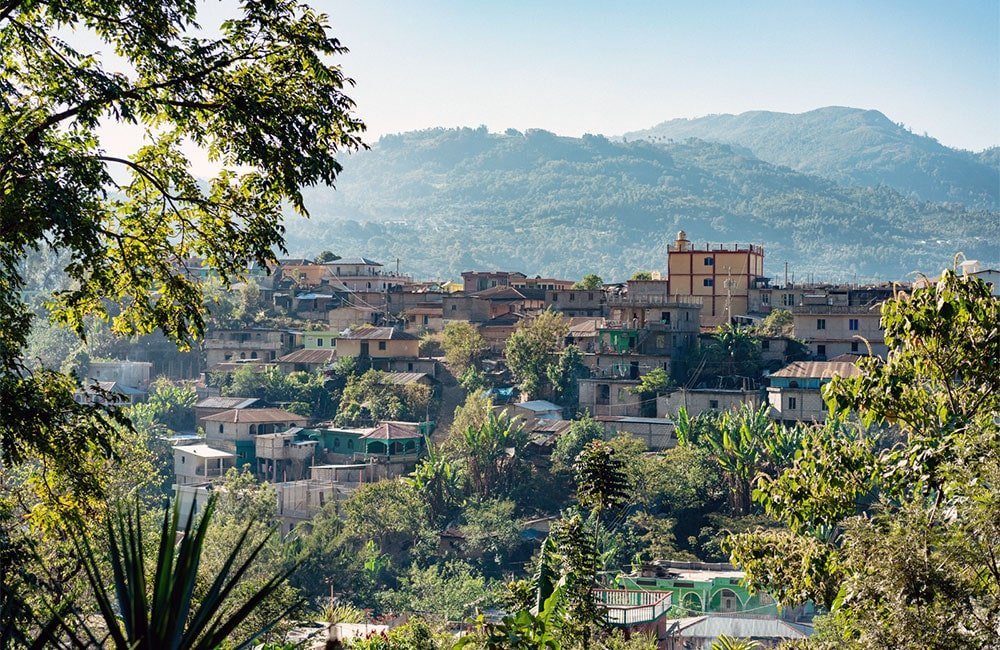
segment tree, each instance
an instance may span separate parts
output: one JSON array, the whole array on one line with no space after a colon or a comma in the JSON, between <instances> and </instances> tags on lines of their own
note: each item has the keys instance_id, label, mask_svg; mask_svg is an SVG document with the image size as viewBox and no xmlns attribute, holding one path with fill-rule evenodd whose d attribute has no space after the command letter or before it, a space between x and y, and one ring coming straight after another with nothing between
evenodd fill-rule
<instances>
[{"instance_id":1,"label":"tree","mask_svg":"<svg viewBox=\"0 0 1000 650\"><path fill-rule=\"evenodd\" d=\"M490 499L468 504L463 513L464 522L459 529L464 538L464 550L471 556L483 558L485 568L492 564L494 569L504 564L517 548L521 540L520 536L521 530L520 524L514 513L516 504L511 500Z\"/></svg>"},{"instance_id":2,"label":"tree","mask_svg":"<svg viewBox=\"0 0 1000 650\"><path fill-rule=\"evenodd\" d=\"M598 290L603 288L604 282L602 278L595 274L586 274L582 280L575 283L572 287L573 289L582 290Z\"/></svg>"},{"instance_id":3,"label":"tree","mask_svg":"<svg viewBox=\"0 0 1000 650\"><path fill-rule=\"evenodd\" d=\"M603 439L604 433L604 428L602 424L591 417L589 413L585 413L578 419L573 421L568 430L557 438L551 455L552 471L556 473L571 470L574 462L584 446L593 441Z\"/></svg>"},{"instance_id":4,"label":"tree","mask_svg":"<svg viewBox=\"0 0 1000 650\"><path fill-rule=\"evenodd\" d=\"M995 417L1000 410L1000 377L995 364L1000 355L1000 302L982 280L944 271L939 281L883 303L881 322L890 351L886 360L862 359L860 377L833 380L824 393L834 413L854 412L868 425L891 425L878 446L864 436L818 435L806 438L791 467L778 477L762 482L754 497L789 528L778 539L760 532L737 536L730 541L733 559L745 567L750 585L777 594L785 605L810 597L832 609L829 622L846 648L978 648L993 645L1000 622L1000 508L1000 428ZM878 496L877 507L861 515L868 494Z\"/></svg>"},{"instance_id":5,"label":"tree","mask_svg":"<svg viewBox=\"0 0 1000 650\"><path fill-rule=\"evenodd\" d=\"M589 371L583 361L583 354L576 345L567 345L554 363L550 364L546 370L546 376L556 397L566 406L565 411L575 412L579 397L578 379L587 375Z\"/></svg>"},{"instance_id":6,"label":"tree","mask_svg":"<svg viewBox=\"0 0 1000 650\"><path fill-rule=\"evenodd\" d=\"M413 565L402 578L400 589L389 597L398 612L416 612L425 616L446 621L461 621L479 608L489 604L487 583L474 567L463 561L451 559L425 568Z\"/></svg>"},{"instance_id":7,"label":"tree","mask_svg":"<svg viewBox=\"0 0 1000 650\"><path fill-rule=\"evenodd\" d=\"M469 367L474 367L488 349L488 345L478 330L473 324L462 321L448 322L443 330L442 343L446 362L455 376L462 375Z\"/></svg>"},{"instance_id":8,"label":"tree","mask_svg":"<svg viewBox=\"0 0 1000 650\"><path fill-rule=\"evenodd\" d=\"M786 336L790 334L793 326L793 315L791 311L786 309L773 309L763 320L758 330L763 336Z\"/></svg>"},{"instance_id":9,"label":"tree","mask_svg":"<svg viewBox=\"0 0 1000 650\"><path fill-rule=\"evenodd\" d=\"M651 271L637 271L633 273L630 279L633 280L651 280L653 279Z\"/></svg>"},{"instance_id":10,"label":"tree","mask_svg":"<svg viewBox=\"0 0 1000 650\"><path fill-rule=\"evenodd\" d=\"M329 250L324 250L317 255L314 260L316 264L324 264L333 262L342 258Z\"/></svg>"},{"instance_id":11,"label":"tree","mask_svg":"<svg viewBox=\"0 0 1000 650\"><path fill-rule=\"evenodd\" d=\"M599 515L622 506L628 498L628 483L623 467L624 463L615 456L614 448L599 439L586 444L574 463L574 469L577 486L577 497L581 505L592 510Z\"/></svg>"},{"instance_id":12,"label":"tree","mask_svg":"<svg viewBox=\"0 0 1000 650\"><path fill-rule=\"evenodd\" d=\"M529 322L522 322L508 340L505 349L506 362L521 390L530 397L537 396L545 385L552 356L556 353L568 331L568 324L561 313L548 309Z\"/></svg>"},{"instance_id":13,"label":"tree","mask_svg":"<svg viewBox=\"0 0 1000 650\"><path fill-rule=\"evenodd\" d=\"M112 408L75 403L76 380L53 371L29 368L22 358L34 318L21 294L27 280L21 259L44 246L69 260L64 269L70 285L53 297L53 318L83 336L88 314L110 321L115 335L145 334L157 329L184 347L201 334L205 323L200 289L182 264L194 255L206 260L228 285L251 264L270 265L283 244L282 205L305 214L300 188L319 183L332 184L341 168L336 154L361 147L362 123L352 115L353 103L343 92L351 83L334 59L346 49L328 33L325 17L291 0L241 3L232 19L202 31L197 23L198 4L169 0L130 4L70 1L59 5L13 1L0 6L0 56L5 68L0 90L0 325L0 402L8 409L0 425L0 461L9 469L37 457L45 460L49 477L70 476L60 487L77 496L100 490L100 480L80 475L79 453L94 446L108 456L114 420L124 421ZM134 151L117 151L99 132L100 123L137 126L144 142ZM204 183L196 178L181 147L188 140L206 150L220 171ZM114 71L72 41L80 34L97 37L121 62ZM55 502L73 498L52 492Z\"/></svg>"},{"instance_id":14,"label":"tree","mask_svg":"<svg viewBox=\"0 0 1000 650\"><path fill-rule=\"evenodd\" d=\"M499 415L491 410L480 426L471 426L462 432L460 440L462 457L466 459L466 470L464 474L468 483L468 491L474 496L481 498L510 495L516 487L521 468L523 450L527 443L527 436L520 424L514 422L505 414Z\"/></svg>"}]
</instances>

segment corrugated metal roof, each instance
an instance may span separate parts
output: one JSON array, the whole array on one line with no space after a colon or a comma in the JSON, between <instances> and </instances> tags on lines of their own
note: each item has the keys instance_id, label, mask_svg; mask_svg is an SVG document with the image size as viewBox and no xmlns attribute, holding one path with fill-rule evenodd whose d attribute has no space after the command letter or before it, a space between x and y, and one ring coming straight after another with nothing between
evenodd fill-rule
<instances>
[{"instance_id":1,"label":"corrugated metal roof","mask_svg":"<svg viewBox=\"0 0 1000 650\"><path fill-rule=\"evenodd\" d=\"M226 409L235 409L248 408L261 401L257 398L235 397L226 397L217 396L206 398L195 404L195 408Z\"/></svg>"},{"instance_id":2,"label":"corrugated metal roof","mask_svg":"<svg viewBox=\"0 0 1000 650\"><path fill-rule=\"evenodd\" d=\"M419 382L422 378L429 377L428 373L414 372L385 372L382 376L383 382L396 385L404 385Z\"/></svg>"},{"instance_id":3,"label":"corrugated metal roof","mask_svg":"<svg viewBox=\"0 0 1000 650\"><path fill-rule=\"evenodd\" d=\"M246 423L295 422L307 422L309 418L276 408L256 408L254 409L235 409L205 417L204 420L213 422Z\"/></svg>"},{"instance_id":4,"label":"corrugated metal roof","mask_svg":"<svg viewBox=\"0 0 1000 650\"><path fill-rule=\"evenodd\" d=\"M850 377L860 375L860 371L853 363L829 361L797 361L791 363L770 375L772 377L797 378L812 378L827 379L837 376Z\"/></svg>"},{"instance_id":5,"label":"corrugated metal roof","mask_svg":"<svg viewBox=\"0 0 1000 650\"><path fill-rule=\"evenodd\" d=\"M683 618L668 622L668 635L682 637L715 638L726 635L737 638L746 638L759 639L763 638L784 639L792 639L807 638L807 634L791 624L777 618L766 618L712 615L708 616ZM671 631L671 626L675 626Z\"/></svg>"},{"instance_id":6,"label":"corrugated metal roof","mask_svg":"<svg viewBox=\"0 0 1000 650\"><path fill-rule=\"evenodd\" d=\"M354 329L348 334L341 337L342 338L352 340L419 340L419 338L411 334L397 330L391 327L362 326Z\"/></svg>"},{"instance_id":7,"label":"corrugated metal roof","mask_svg":"<svg viewBox=\"0 0 1000 650\"><path fill-rule=\"evenodd\" d=\"M277 361L281 363L323 364L330 363L336 358L336 350L330 349L304 348L290 353L278 358Z\"/></svg>"}]
</instances>

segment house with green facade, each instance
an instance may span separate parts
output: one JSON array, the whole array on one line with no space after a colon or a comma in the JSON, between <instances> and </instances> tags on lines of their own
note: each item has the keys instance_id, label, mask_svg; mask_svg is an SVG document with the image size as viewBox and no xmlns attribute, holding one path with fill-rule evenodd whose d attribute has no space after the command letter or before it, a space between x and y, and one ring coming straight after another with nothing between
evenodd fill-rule
<instances>
[{"instance_id":1,"label":"house with green facade","mask_svg":"<svg viewBox=\"0 0 1000 650\"><path fill-rule=\"evenodd\" d=\"M773 598L762 592L751 594L743 584L744 573L725 563L712 563L663 561L650 565L646 565L633 574L620 576L617 580L624 589L657 592L671 592L674 607L684 610L685 616L695 616L706 613L745 613L763 617L774 617L780 614Z\"/></svg>"}]
</instances>

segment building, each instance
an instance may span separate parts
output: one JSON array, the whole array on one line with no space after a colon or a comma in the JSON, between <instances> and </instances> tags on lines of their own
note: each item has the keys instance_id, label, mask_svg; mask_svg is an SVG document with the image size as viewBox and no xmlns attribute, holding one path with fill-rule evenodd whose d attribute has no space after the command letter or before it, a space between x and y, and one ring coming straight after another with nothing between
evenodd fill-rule
<instances>
[{"instance_id":1,"label":"building","mask_svg":"<svg viewBox=\"0 0 1000 650\"><path fill-rule=\"evenodd\" d=\"M807 638L811 632L811 626L793 623L772 617L711 615L707 616L687 617L669 621L660 647L669 650L712 650L717 647L716 642L723 635L735 639L746 639L756 643L754 647L763 648L777 647L786 641Z\"/></svg>"},{"instance_id":2,"label":"building","mask_svg":"<svg viewBox=\"0 0 1000 650\"><path fill-rule=\"evenodd\" d=\"M672 417L683 407L691 417L696 417L701 414L709 411L718 412L738 409L741 405L746 404L756 409L763 401L761 390L743 390L707 388L687 389L681 388L657 397L657 417Z\"/></svg>"},{"instance_id":3,"label":"building","mask_svg":"<svg viewBox=\"0 0 1000 650\"><path fill-rule=\"evenodd\" d=\"M792 307L794 336L804 340L811 353L819 360L824 360L843 354L870 354L884 358L888 351L884 338L884 331L881 327L880 304L860 305L805 304Z\"/></svg>"},{"instance_id":4,"label":"building","mask_svg":"<svg viewBox=\"0 0 1000 650\"><path fill-rule=\"evenodd\" d=\"M255 451L255 472L260 479L275 482L293 481L306 479L316 455L318 441L299 435L304 429L293 427L282 432L259 434L254 437Z\"/></svg>"},{"instance_id":5,"label":"building","mask_svg":"<svg viewBox=\"0 0 1000 650\"><path fill-rule=\"evenodd\" d=\"M544 291L566 291L571 289L577 283L573 280L563 280L551 278L542 278L540 275L533 278L527 277L514 277L510 279L509 286L519 289L534 289Z\"/></svg>"},{"instance_id":6,"label":"building","mask_svg":"<svg viewBox=\"0 0 1000 650\"><path fill-rule=\"evenodd\" d=\"M196 424L203 429L207 429L204 420L207 417L235 409L264 408L266 405L264 401L258 398L213 396L201 400L195 404L194 409Z\"/></svg>"},{"instance_id":7,"label":"building","mask_svg":"<svg viewBox=\"0 0 1000 650\"><path fill-rule=\"evenodd\" d=\"M87 373L88 378L98 382L112 382L131 387L145 390L150 382L151 371L153 366L152 362L146 362L122 360L104 360L100 361L90 361Z\"/></svg>"},{"instance_id":8,"label":"building","mask_svg":"<svg viewBox=\"0 0 1000 650\"><path fill-rule=\"evenodd\" d=\"M174 453L174 466L175 484L184 486L191 485L200 485L221 477L234 465L235 455L222 450L213 448L206 444L193 444L173 447Z\"/></svg>"},{"instance_id":9,"label":"building","mask_svg":"<svg viewBox=\"0 0 1000 650\"><path fill-rule=\"evenodd\" d=\"M793 424L797 422L824 422L829 414L821 393L822 386L830 382L834 376L852 377L860 375L860 371L853 363L844 361L797 361L789 364L780 370L770 375L767 396L771 409L771 418L786 424Z\"/></svg>"},{"instance_id":10,"label":"building","mask_svg":"<svg viewBox=\"0 0 1000 650\"><path fill-rule=\"evenodd\" d=\"M684 231L680 231L675 242L668 247L667 267L671 295L699 297L702 301L701 325L713 328L732 321L734 317L748 315L750 289L764 274L764 251L762 246L750 244L706 244L699 249L688 240Z\"/></svg>"},{"instance_id":11,"label":"building","mask_svg":"<svg viewBox=\"0 0 1000 650\"><path fill-rule=\"evenodd\" d=\"M206 365L209 370L214 370L220 363L245 361L274 362L279 357L291 352L295 345L295 334L288 330L262 329L216 330L208 333L203 344Z\"/></svg>"},{"instance_id":12,"label":"building","mask_svg":"<svg viewBox=\"0 0 1000 650\"><path fill-rule=\"evenodd\" d=\"M255 437L259 435L282 432L292 427L305 427L308 423L310 418L276 408L258 408L254 409L233 409L203 418L206 434L206 442L216 448L235 454L237 466L253 463L256 453Z\"/></svg>"},{"instance_id":13,"label":"building","mask_svg":"<svg viewBox=\"0 0 1000 650\"><path fill-rule=\"evenodd\" d=\"M624 433L633 435L642 440L650 451L659 451L675 447L677 444L676 427L673 420L660 417L655 418L632 416L611 416L599 415L594 418L604 426L604 438L609 439Z\"/></svg>"},{"instance_id":14,"label":"building","mask_svg":"<svg viewBox=\"0 0 1000 650\"><path fill-rule=\"evenodd\" d=\"M600 317L606 315L607 296L603 289L567 289L563 290L546 290L545 295L545 306L560 312L569 317Z\"/></svg>"},{"instance_id":15,"label":"building","mask_svg":"<svg viewBox=\"0 0 1000 650\"><path fill-rule=\"evenodd\" d=\"M623 416L640 417L642 413L642 397L631 390L639 385L640 381L629 379L588 378L579 380L579 410L588 412L594 416Z\"/></svg>"},{"instance_id":16,"label":"building","mask_svg":"<svg viewBox=\"0 0 1000 650\"><path fill-rule=\"evenodd\" d=\"M517 272L495 271L484 272L476 271L466 271L461 274L463 282L463 292L472 293L496 287L501 287L512 286L512 284L527 279L524 273Z\"/></svg>"},{"instance_id":17,"label":"building","mask_svg":"<svg viewBox=\"0 0 1000 650\"><path fill-rule=\"evenodd\" d=\"M418 358L420 339L416 336L392 327L361 326L352 329L347 333L341 335L337 342L337 352L340 357L350 356L362 359Z\"/></svg>"}]
</instances>

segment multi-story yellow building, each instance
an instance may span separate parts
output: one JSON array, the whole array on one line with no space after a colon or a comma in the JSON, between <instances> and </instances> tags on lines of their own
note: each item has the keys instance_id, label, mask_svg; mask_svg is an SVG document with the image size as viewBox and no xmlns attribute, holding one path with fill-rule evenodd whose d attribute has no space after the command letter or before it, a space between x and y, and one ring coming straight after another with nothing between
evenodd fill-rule
<instances>
[{"instance_id":1,"label":"multi-story yellow building","mask_svg":"<svg viewBox=\"0 0 1000 650\"><path fill-rule=\"evenodd\" d=\"M763 276L764 251L762 246L751 244L705 244L703 248L697 248L688 240L684 231L680 231L674 244L669 246L667 263L668 269L669 293L674 296L694 296L700 298L702 303L701 326L716 327L748 313L750 289L758 278Z\"/></svg>"}]
</instances>

